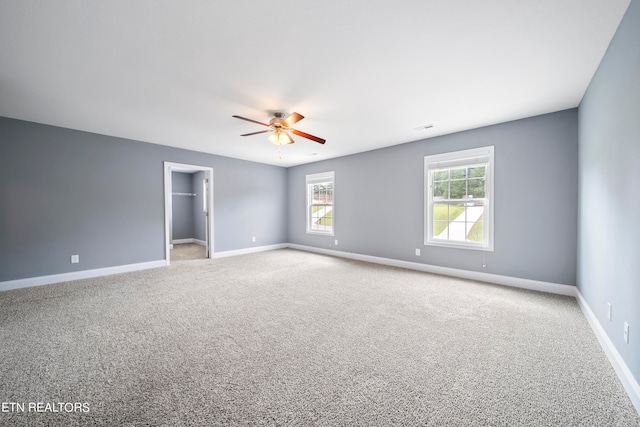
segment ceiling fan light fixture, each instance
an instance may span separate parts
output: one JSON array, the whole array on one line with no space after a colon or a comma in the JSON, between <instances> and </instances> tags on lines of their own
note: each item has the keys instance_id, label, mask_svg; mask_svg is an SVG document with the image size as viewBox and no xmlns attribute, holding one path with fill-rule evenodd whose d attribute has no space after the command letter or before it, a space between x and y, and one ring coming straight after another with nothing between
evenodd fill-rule
<instances>
[{"instance_id":1,"label":"ceiling fan light fixture","mask_svg":"<svg viewBox=\"0 0 640 427\"><path fill-rule=\"evenodd\" d=\"M294 142L290 135L287 132L280 129L276 129L268 138L270 142L276 145L283 145L290 144Z\"/></svg>"}]
</instances>

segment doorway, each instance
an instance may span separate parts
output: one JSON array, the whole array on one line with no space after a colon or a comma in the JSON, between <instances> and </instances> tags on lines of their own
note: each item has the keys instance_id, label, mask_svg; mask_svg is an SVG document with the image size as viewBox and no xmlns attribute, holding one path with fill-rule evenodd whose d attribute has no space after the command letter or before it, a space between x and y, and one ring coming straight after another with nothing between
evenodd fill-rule
<instances>
[{"instance_id":1,"label":"doorway","mask_svg":"<svg viewBox=\"0 0 640 427\"><path fill-rule=\"evenodd\" d=\"M213 258L213 169L208 167L170 162L164 162L165 224L165 258L168 266L171 260L180 260L204 258Z\"/></svg>"}]
</instances>

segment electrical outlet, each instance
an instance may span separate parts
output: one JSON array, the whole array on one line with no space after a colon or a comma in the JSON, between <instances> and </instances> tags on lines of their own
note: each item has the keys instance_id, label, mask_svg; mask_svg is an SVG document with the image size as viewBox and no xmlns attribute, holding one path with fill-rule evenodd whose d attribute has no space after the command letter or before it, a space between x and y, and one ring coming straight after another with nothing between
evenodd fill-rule
<instances>
[{"instance_id":1,"label":"electrical outlet","mask_svg":"<svg viewBox=\"0 0 640 427\"><path fill-rule=\"evenodd\" d=\"M486 262L485 264L484 262L482 265L482 268L486 268L487 266Z\"/></svg>"},{"instance_id":2,"label":"electrical outlet","mask_svg":"<svg viewBox=\"0 0 640 427\"><path fill-rule=\"evenodd\" d=\"M71 263L74 264L79 263L79 255L71 255Z\"/></svg>"},{"instance_id":3,"label":"electrical outlet","mask_svg":"<svg viewBox=\"0 0 640 427\"><path fill-rule=\"evenodd\" d=\"M416 256L420 256L421 254L421 250L418 248L415 249L415 254Z\"/></svg>"},{"instance_id":4,"label":"electrical outlet","mask_svg":"<svg viewBox=\"0 0 640 427\"><path fill-rule=\"evenodd\" d=\"M610 322L612 319L612 307L611 303L607 303L607 317Z\"/></svg>"},{"instance_id":5,"label":"electrical outlet","mask_svg":"<svg viewBox=\"0 0 640 427\"><path fill-rule=\"evenodd\" d=\"M252 238L252 242L256 242L256 238L254 235Z\"/></svg>"},{"instance_id":6,"label":"electrical outlet","mask_svg":"<svg viewBox=\"0 0 640 427\"><path fill-rule=\"evenodd\" d=\"M338 239L335 239L334 241L334 245L337 246L338 244Z\"/></svg>"},{"instance_id":7,"label":"electrical outlet","mask_svg":"<svg viewBox=\"0 0 640 427\"><path fill-rule=\"evenodd\" d=\"M629 342L629 324L626 322L624 322L624 330L623 334L624 340L628 345Z\"/></svg>"}]
</instances>

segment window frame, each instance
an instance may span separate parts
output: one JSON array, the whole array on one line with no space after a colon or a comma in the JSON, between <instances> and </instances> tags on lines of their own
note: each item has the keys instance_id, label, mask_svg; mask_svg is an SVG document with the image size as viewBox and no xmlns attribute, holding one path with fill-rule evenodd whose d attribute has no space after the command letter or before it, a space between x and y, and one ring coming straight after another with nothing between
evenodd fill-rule
<instances>
[{"instance_id":1,"label":"window frame","mask_svg":"<svg viewBox=\"0 0 640 427\"><path fill-rule=\"evenodd\" d=\"M306 194L306 233L309 234L329 236L334 236L335 234L335 185L335 172L333 171L319 173L306 175L305 186ZM312 185L320 183L326 183L329 182L332 184L332 199L331 203L332 211L332 224L330 230L316 230L312 229L312 210L314 205L313 202L313 198L311 188Z\"/></svg>"},{"instance_id":2,"label":"window frame","mask_svg":"<svg viewBox=\"0 0 640 427\"><path fill-rule=\"evenodd\" d=\"M494 145L471 149L424 156L424 246L444 247L488 251L494 251L494 210L495 202L494 179ZM455 167L470 166L480 163L486 163L485 186L484 209L483 234L484 238L482 243L441 240L433 238L433 222L432 215L434 202L433 198L432 183L433 179L431 170L448 169Z\"/></svg>"}]
</instances>

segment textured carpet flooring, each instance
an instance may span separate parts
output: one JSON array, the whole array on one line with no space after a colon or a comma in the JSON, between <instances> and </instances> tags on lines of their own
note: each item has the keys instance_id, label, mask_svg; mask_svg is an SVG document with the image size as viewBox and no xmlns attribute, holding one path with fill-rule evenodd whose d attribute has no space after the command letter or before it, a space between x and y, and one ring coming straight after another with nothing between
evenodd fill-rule
<instances>
[{"instance_id":1,"label":"textured carpet flooring","mask_svg":"<svg viewBox=\"0 0 640 427\"><path fill-rule=\"evenodd\" d=\"M170 251L170 260L173 261L196 260L197 259L206 259L206 250L205 246L193 243L186 243L182 244L174 244L172 249Z\"/></svg>"},{"instance_id":2,"label":"textured carpet flooring","mask_svg":"<svg viewBox=\"0 0 640 427\"><path fill-rule=\"evenodd\" d=\"M572 426L640 426L640 420L573 298L508 288L289 250L280 250L229 258L171 263L171 267L0 293L0 402L87 403L89 412L0 412L0 425L295 425Z\"/></svg>"}]
</instances>

